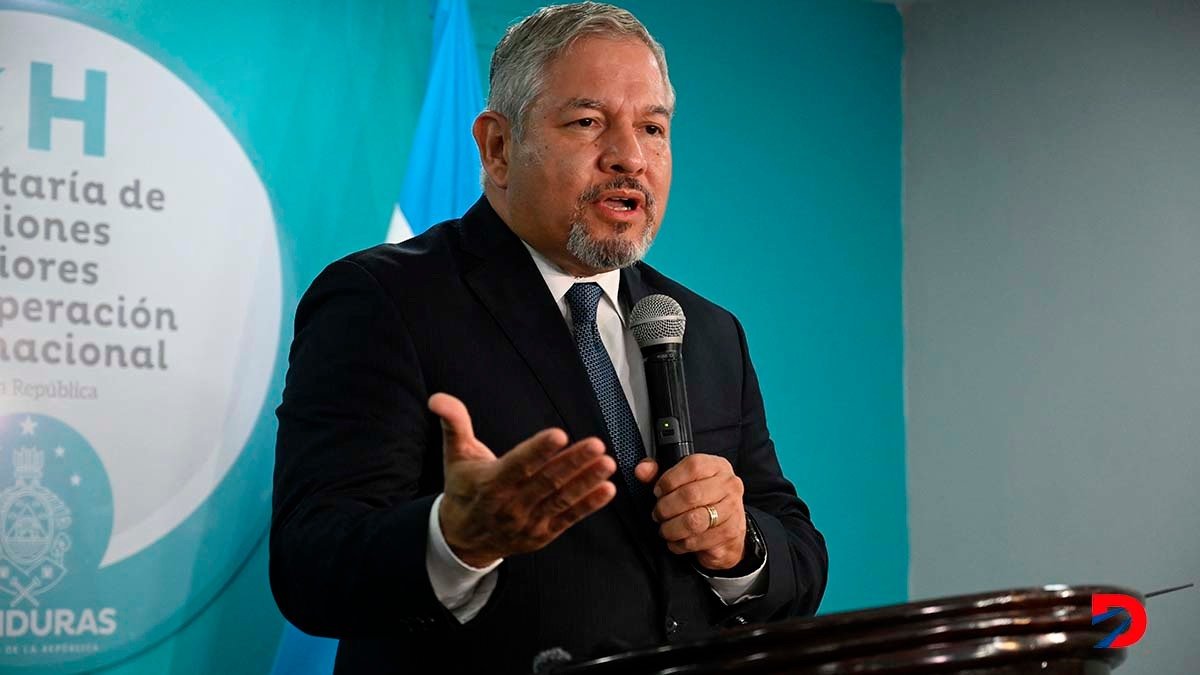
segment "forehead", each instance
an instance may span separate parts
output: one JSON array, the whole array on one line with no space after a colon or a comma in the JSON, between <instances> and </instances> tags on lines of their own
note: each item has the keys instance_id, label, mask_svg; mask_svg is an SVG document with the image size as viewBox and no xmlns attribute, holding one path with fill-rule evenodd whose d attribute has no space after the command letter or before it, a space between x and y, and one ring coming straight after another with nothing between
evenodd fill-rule
<instances>
[{"instance_id":1,"label":"forehead","mask_svg":"<svg viewBox=\"0 0 1200 675\"><path fill-rule=\"evenodd\" d=\"M615 39L589 36L578 39L566 50L548 64L544 72L544 87L541 93L549 105L560 106L571 100L588 99L608 103L631 102L641 106L670 107L669 90L654 54L648 46L635 39Z\"/></svg>"}]
</instances>

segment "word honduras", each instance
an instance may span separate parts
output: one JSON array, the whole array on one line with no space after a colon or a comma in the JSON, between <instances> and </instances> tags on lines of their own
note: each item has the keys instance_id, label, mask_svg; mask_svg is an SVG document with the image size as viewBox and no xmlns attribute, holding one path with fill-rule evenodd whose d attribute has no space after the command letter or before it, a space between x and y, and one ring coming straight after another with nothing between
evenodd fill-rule
<instances>
[{"instance_id":1,"label":"word honduras","mask_svg":"<svg viewBox=\"0 0 1200 675\"><path fill-rule=\"evenodd\" d=\"M84 609L77 614L74 610L61 608L26 611L14 609L0 610L0 637L18 637L28 634L38 637L56 636L112 635L116 630L117 625L115 608L104 608L95 613L92 609Z\"/></svg>"}]
</instances>

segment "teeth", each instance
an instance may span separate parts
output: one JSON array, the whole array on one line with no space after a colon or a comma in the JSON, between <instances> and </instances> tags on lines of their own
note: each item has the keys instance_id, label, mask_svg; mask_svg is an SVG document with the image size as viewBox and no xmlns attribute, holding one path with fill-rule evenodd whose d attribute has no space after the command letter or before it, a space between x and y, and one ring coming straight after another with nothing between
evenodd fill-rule
<instances>
[{"instance_id":1,"label":"teeth","mask_svg":"<svg viewBox=\"0 0 1200 675\"><path fill-rule=\"evenodd\" d=\"M620 198L610 198L606 200L612 209L622 211L628 211L633 209L634 201Z\"/></svg>"}]
</instances>

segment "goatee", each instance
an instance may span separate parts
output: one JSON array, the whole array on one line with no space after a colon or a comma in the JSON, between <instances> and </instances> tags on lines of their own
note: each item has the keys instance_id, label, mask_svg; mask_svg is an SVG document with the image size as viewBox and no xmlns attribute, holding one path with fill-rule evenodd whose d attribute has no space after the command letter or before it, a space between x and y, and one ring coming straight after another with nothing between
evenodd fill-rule
<instances>
[{"instance_id":1,"label":"goatee","mask_svg":"<svg viewBox=\"0 0 1200 675\"><path fill-rule=\"evenodd\" d=\"M581 195L570 227L567 242L567 251L584 265L592 270L608 270L628 267L643 259L652 244L656 232L655 199L635 178L621 177L601 186L596 186ZM623 236L634 224L630 222L621 222L611 226L615 236L604 238L593 236L584 220L585 211L589 204L597 200L605 190L637 190L644 195L643 208L646 215L641 236L630 240Z\"/></svg>"}]
</instances>

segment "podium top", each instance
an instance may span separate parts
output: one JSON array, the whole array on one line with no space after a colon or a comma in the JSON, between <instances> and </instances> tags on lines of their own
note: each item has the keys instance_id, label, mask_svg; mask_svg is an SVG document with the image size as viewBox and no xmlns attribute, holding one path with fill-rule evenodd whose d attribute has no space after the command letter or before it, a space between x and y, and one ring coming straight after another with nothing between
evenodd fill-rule
<instances>
[{"instance_id":1,"label":"podium top","mask_svg":"<svg viewBox=\"0 0 1200 675\"><path fill-rule=\"evenodd\" d=\"M1122 623L1119 616L1092 626L1091 598L1094 593L1126 594L1142 601L1141 593L1120 587L1095 585L1051 585L914 601L903 604L725 630L705 639L627 652L570 664L553 672L569 675L660 673L697 675L709 673L943 673L969 670L973 673L1107 673L1125 659L1124 649L1095 649L1098 643ZM1027 671L1021 664L1037 667Z\"/></svg>"}]
</instances>

